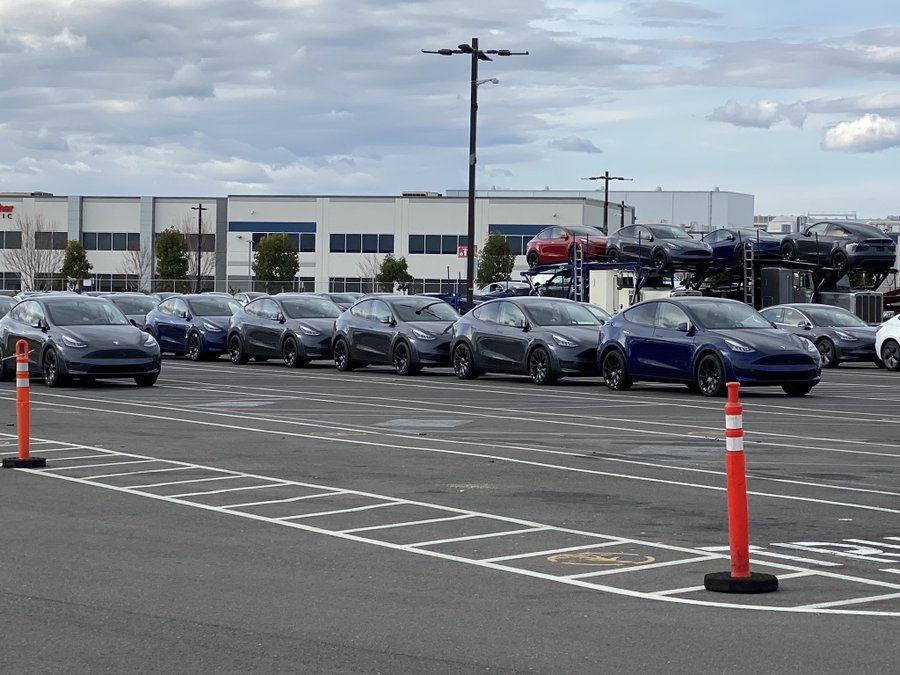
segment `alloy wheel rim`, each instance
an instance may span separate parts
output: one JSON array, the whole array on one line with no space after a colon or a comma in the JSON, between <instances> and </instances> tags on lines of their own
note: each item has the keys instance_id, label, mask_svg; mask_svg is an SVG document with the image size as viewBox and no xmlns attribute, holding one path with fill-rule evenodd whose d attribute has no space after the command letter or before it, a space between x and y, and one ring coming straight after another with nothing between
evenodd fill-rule
<instances>
[{"instance_id":1,"label":"alloy wheel rim","mask_svg":"<svg viewBox=\"0 0 900 675\"><path fill-rule=\"evenodd\" d=\"M608 357L604 363L604 379L607 385L613 387L617 387L622 379L622 372L623 370L621 361L617 355Z\"/></svg>"},{"instance_id":2,"label":"alloy wheel rim","mask_svg":"<svg viewBox=\"0 0 900 675\"><path fill-rule=\"evenodd\" d=\"M456 349L456 357L454 360L454 368L458 376L463 376L468 374L470 365L470 359L467 347L461 346Z\"/></svg>"},{"instance_id":3,"label":"alloy wheel rim","mask_svg":"<svg viewBox=\"0 0 900 675\"><path fill-rule=\"evenodd\" d=\"M719 381L720 377L718 369L711 361L705 361L701 364L699 376L701 390L705 393L713 392L717 390L719 386Z\"/></svg>"},{"instance_id":4,"label":"alloy wheel rim","mask_svg":"<svg viewBox=\"0 0 900 675\"><path fill-rule=\"evenodd\" d=\"M199 344L199 340L196 335L192 335L189 340L188 348L188 352L191 358L195 360L199 355L200 348Z\"/></svg>"},{"instance_id":5,"label":"alloy wheel rim","mask_svg":"<svg viewBox=\"0 0 900 675\"><path fill-rule=\"evenodd\" d=\"M242 351L239 339L237 336L233 336L230 341L230 351L231 361L234 363L238 363L240 360L242 355Z\"/></svg>"},{"instance_id":6,"label":"alloy wheel rim","mask_svg":"<svg viewBox=\"0 0 900 675\"><path fill-rule=\"evenodd\" d=\"M334 350L335 361L339 369L345 367L346 355L345 346L342 340L336 343Z\"/></svg>"},{"instance_id":7,"label":"alloy wheel rim","mask_svg":"<svg viewBox=\"0 0 900 675\"><path fill-rule=\"evenodd\" d=\"M828 365L832 362L833 358L833 350L831 346L826 340L818 344L818 350L822 358L823 365Z\"/></svg>"},{"instance_id":8,"label":"alloy wheel rim","mask_svg":"<svg viewBox=\"0 0 900 675\"><path fill-rule=\"evenodd\" d=\"M285 342L283 348L283 360L288 367L293 367L296 361L297 355L297 350L293 339L289 338Z\"/></svg>"},{"instance_id":9,"label":"alloy wheel rim","mask_svg":"<svg viewBox=\"0 0 900 675\"><path fill-rule=\"evenodd\" d=\"M883 349L883 361L887 367L892 368L896 367L898 359L898 350L897 346L890 344Z\"/></svg>"},{"instance_id":10,"label":"alloy wheel rim","mask_svg":"<svg viewBox=\"0 0 900 675\"><path fill-rule=\"evenodd\" d=\"M542 382L546 379L548 368L546 360L546 355L542 350L538 349L533 352L531 356L531 374L533 379L537 382Z\"/></svg>"},{"instance_id":11,"label":"alloy wheel rim","mask_svg":"<svg viewBox=\"0 0 900 675\"><path fill-rule=\"evenodd\" d=\"M394 362L396 370L400 373L404 373L407 372L409 363L409 356L408 349L401 343L395 350Z\"/></svg>"},{"instance_id":12,"label":"alloy wheel rim","mask_svg":"<svg viewBox=\"0 0 900 675\"><path fill-rule=\"evenodd\" d=\"M666 259L664 253L658 253L654 258L654 266L658 269L665 267Z\"/></svg>"},{"instance_id":13,"label":"alloy wheel rim","mask_svg":"<svg viewBox=\"0 0 900 675\"><path fill-rule=\"evenodd\" d=\"M55 382L57 378L57 367L56 356L54 352L50 351L45 358L44 363L44 373L46 382Z\"/></svg>"}]
</instances>

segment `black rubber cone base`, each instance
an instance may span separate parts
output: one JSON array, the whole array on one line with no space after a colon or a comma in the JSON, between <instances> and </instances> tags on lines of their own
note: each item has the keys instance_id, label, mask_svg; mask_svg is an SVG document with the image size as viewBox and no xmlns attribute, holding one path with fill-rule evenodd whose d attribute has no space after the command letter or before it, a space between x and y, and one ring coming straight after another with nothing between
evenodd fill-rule
<instances>
[{"instance_id":1,"label":"black rubber cone base","mask_svg":"<svg viewBox=\"0 0 900 675\"><path fill-rule=\"evenodd\" d=\"M778 581L776 576L762 573L753 573L747 578L738 578L732 577L730 572L721 572L719 573L709 573L704 576L704 587L709 591L728 593L754 594L778 591Z\"/></svg>"},{"instance_id":2,"label":"black rubber cone base","mask_svg":"<svg viewBox=\"0 0 900 675\"><path fill-rule=\"evenodd\" d=\"M9 458L4 458L2 461L2 468L41 468L46 467L46 459L38 457L31 457L27 459Z\"/></svg>"}]
</instances>

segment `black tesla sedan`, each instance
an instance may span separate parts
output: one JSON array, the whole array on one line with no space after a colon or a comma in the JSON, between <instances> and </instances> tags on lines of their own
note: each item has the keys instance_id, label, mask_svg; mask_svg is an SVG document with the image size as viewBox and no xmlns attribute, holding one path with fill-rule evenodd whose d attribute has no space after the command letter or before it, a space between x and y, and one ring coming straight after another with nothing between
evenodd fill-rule
<instances>
[{"instance_id":1,"label":"black tesla sedan","mask_svg":"<svg viewBox=\"0 0 900 675\"><path fill-rule=\"evenodd\" d=\"M408 375L417 372L426 366L450 366L450 328L460 315L443 300L425 296L383 295L361 299L336 320L333 347L335 366L343 372L357 367L372 364L393 365L399 375Z\"/></svg>"},{"instance_id":2,"label":"black tesla sedan","mask_svg":"<svg viewBox=\"0 0 900 675\"><path fill-rule=\"evenodd\" d=\"M896 244L881 231L875 227L862 223L839 221L814 222L801 231L786 235L782 241L781 251L784 258L814 263L841 271L852 269L885 270L889 269L894 265L896 257Z\"/></svg>"},{"instance_id":3,"label":"black tesla sedan","mask_svg":"<svg viewBox=\"0 0 900 675\"><path fill-rule=\"evenodd\" d=\"M231 317L228 329L228 350L232 363L243 364L250 358L261 361L271 358L280 358L289 369L309 364L312 359L326 359L331 357L331 344L335 320L341 313L341 309L330 300L313 295L280 295L260 297L246 304Z\"/></svg>"},{"instance_id":4,"label":"black tesla sedan","mask_svg":"<svg viewBox=\"0 0 900 675\"><path fill-rule=\"evenodd\" d=\"M519 297L493 300L480 305L455 323L452 356L454 369L459 379L472 379L485 372L499 372L531 375L533 382L540 385L549 384L564 376L597 375L596 353L599 343L601 320L583 304L560 298L538 297Z\"/></svg>"},{"instance_id":5,"label":"black tesla sedan","mask_svg":"<svg viewBox=\"0 0 900 675\"><path fill-rule=\"evenodd\" d=\"M637 262L662 270L687 266L707 266L713 262L713 252L709 244L694 239L681 227L665 224L639 224L623 228L611 235L607 241L607 257L610 262Z\"/></svg>"},{"instance_id":6,"label":"black tesla sedan","mask_svg":"<svg viewBox=\"0 0 900 675\"><path fill-rule=\"evenodd\" d=\"M22 339L28 342L30 371L42 375L48 387L60 386L72 378L86 379L132 377L139 386L152 386L159 376L161 364L159 345L154 338L132 325L119 309L106 298L48 294L29 298L16 305L0 322L0 379L11 379L15 370L14 362L4 358L14 354L17 341Z\"/></svg>"}]
</instances>

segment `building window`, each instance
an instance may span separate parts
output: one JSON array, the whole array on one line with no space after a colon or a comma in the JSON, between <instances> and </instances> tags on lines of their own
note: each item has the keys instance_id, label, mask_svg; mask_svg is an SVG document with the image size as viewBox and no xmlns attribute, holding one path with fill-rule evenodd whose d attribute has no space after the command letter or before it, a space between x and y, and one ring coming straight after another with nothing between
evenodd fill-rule
<instances>
[{"instance_id":1,"label":"building window","mask_svg":"<svg viewBox=\"0 0 900 675\"><path fill-rule=\"evenodd\" d=\"M464 296L466 292L466 283L464 279L419 278L421 279L414 279L409 289L408 293L442 293L459 295Z\"/></svg>"},{"instance_id":2,"label":"building window","mask_svg":"<svg viewBox=\"0 0 900 675\"><path fill-rule=\"evenodd\" d=\"M20 273L6 272L0 272L0 287L2 290L17 291L21 290L21 277Z\"/></svg>"},{"instance_id":3,"label":"building window","mask_svg":"<svg viewBox=\"0 0 900 675\"><path fill-rule=\"evenodd\" d=\"M409 235L409 254L435 254L456 255L458 251L458 246L465 246L467 238L465 235L455 235L446 234L442 235Z\"/></svg>"},{"instance_id":4,"label":"building window","mask_svg":"<svg viewBox=\"0 0 900 675\"><path fill-rule=\"evenodd\" d=\"M256 232L252 234L252 250L256 250L259 242L268 236L278 234L284 234L292 246L299 252L315 252L315 234L309 233L288 233L266 232Z\"/></svg>"},{"instance_id":5,"label":"building window","mask_svg":"<svg viewBox=\"0 0 900 675\"><path fill-rule=\"evenodd\" d=\"M329 249L331 253L394 253L394 240L393 235L385 234L330 234Z\"/></svg>"},{"instance_id":6,"label":"building window","mask_svg":"<svg viewBox=\"0 0 900 675\"><path fill-rule=\"evenodd\" d=\"M425 254L425 235L409 235L409 254Z\"/></svg>"},{"instance_id":7,"label":"building window","mask_svg":"<svg viewBox=\"0 0 900 675\"><path fill-rule=\"evenodd\" d=\"M22 243L22 235L21 231L7 231L5 232L0 232L0 249L21 249Z\"/></svg>"},{"instance_id":8,"label":"building window","mask_svg":"<svg viewBox=\"0 0 900 675\"><path fill-rule=\"evenodd\" d=\"M41 250L65 250L67 242L67 232L53 232L39 231L35 233L35 248Z\"/></svg>"},{"instance_id":9,"label":"building window","mask_svg":"<svg viewBox=\"0 0 900 675\"><path fill-rule=\"evenodd\" d=\"M215 234L202 233L201 236L201 252L215 252ZM197 237L197 233L188 233L186 239L189 250L196 252ZM125 250L117 248L113 250Z\"/></svg>"}]
</instances>

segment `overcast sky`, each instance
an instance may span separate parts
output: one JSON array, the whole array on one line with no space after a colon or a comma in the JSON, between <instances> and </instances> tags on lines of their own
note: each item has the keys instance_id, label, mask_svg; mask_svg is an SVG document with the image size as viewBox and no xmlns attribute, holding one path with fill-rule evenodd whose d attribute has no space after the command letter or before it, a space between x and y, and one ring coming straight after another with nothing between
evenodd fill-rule
<instances>
[{"instance_id":1,"label":"overcast sky","mask_svg":"<svg viewBox=\"0 0 900 675\"><path fill-rule=\"evenodd\" d=\"M478 188L581 189L598 187L580 178L605 171L634 178L631 189L721 189L755 194L757 214L857 211L861 218L900 213L900 10L896 1L760 0L603 2L596 0L1 0L0 15L0 191L45 191L57 194L223 196L229 194L398 194L402 191L463 189L467 186L469 57L426 55L419 50L455 46L478 36L483 48L531 52L481 63L479 77L500 79L479 87Z\"/></svg>"}]
</instances>

